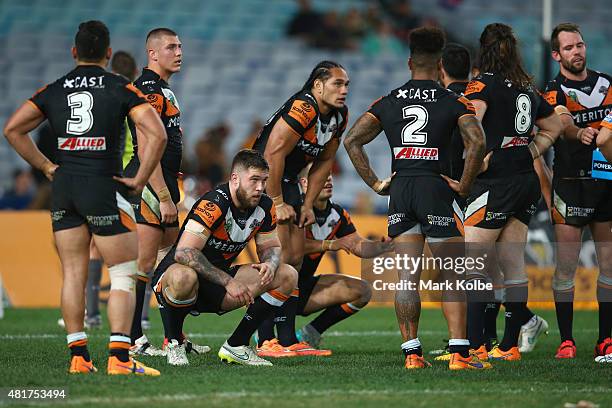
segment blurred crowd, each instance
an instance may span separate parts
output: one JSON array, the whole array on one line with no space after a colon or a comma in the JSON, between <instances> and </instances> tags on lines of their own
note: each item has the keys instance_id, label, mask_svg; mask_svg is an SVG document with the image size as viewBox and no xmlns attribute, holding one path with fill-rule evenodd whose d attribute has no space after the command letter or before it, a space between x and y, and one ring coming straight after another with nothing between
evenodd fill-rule
<instances>
[{"instance_id":1,"label":"blurred crowd","mask_svg":"<svg viewBox=\"0 0 612 408\"><path fill-rule=\"evenodd\" d=\"M385 54L405 55L410 31L417 27L430 25L439 26L437 20L430 16L415 13L409 0L381 0L371 1L365 9L350 8L344 15L332 10L324 12L314 9L310 0L298 0L299 8L287 26L287 35L301 40L313 47L322 49L359 51L370 56ZM439 0L444 7L456 7L461 0ZM452 37L450 33L446 35Z\"/></svg>"}]
</instances>

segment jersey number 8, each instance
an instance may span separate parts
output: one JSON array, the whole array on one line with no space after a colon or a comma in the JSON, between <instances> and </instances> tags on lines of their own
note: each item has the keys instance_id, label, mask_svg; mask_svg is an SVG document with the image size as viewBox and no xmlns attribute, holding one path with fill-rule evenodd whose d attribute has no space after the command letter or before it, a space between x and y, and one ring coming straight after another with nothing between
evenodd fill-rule
<instances>
[{"instance_id":1,"label":"jersey number 8","mask_svg":"<svg viewBox=\"0 0 612 408\"><path fill-rule=\"evenodd\" d=\"M407 145L423 145L427 144L427 132L420 131L428 124L428 112L422 105L412 105L404 107L402 111L404 120L409 120L411 121L402 128L402 144Z\"/></svg>"},{"instance_id":2,"label":"jersey number 8","mask_svg":"<svg viewBox=\"0 0 612 408\"><path fill-rule=\"evenodd\" d=\"M82 135L88 132L93 127L93 117L92 113L93 103L93 97L91 93L87 91L80 92L77 92L67 95L68 106L71 108L71 117L67 120L66 129L66 133L74 135Z\"/></svg>"},{"instance_id":3,"label":"jersey number 8","mask_svg":"<svg viewBox=\"0 0 612 408\"><path fill-rule=\"evenodd\" d=\"M530 129L531 125L531 99L525 94L521 94L517 97L516 102L517 112L515 118L515 129L518 134L522 134L526 132Z\"/></svg>"}]
</instances>

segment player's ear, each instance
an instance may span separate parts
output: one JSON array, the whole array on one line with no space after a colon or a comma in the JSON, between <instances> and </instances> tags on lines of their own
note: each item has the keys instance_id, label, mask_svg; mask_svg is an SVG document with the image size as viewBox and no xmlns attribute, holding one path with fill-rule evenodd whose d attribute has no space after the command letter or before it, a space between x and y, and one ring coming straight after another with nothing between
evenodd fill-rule
<instances>
[{"instance_id":1,"label":"player's ear","mask_svg":"<svg viewBox=\"0 0 612 408\"><path fill-rule=\"evenodd\" d=\"M108 47L106 53L106 59L109 60L111 59L112 55L112 48L110 47Z\"/></svg>"},{"instance_id":2,"label":"player's ear","mask_svg":"<svg viewBox=\"0 0 612 408\"><path fill-rule=\"evenodd\" d=\"M559 51L553 50L551 53L552 58L557 62L560 62L561 59Z\"/></svg>"},{"instance_id":3,"label":"player's ear","mask_svg":"<svg viewBox=\"0 0 612 408\"><path fill-rule=\"evenodd\" d=\"M73 58L73 59L77 60L77 50L75 46L74 45L71 49L71 54Z\"/></svg>"},{"instance_id":4,"label":"player's ear","mask_svg":"<svg viewBox=\"0 0 612 408\"><path fill-rule=\"evenodd\" d=\"M411 71L413 68L412 59L411 56L408 60L408 66Z\"/></svg>"}]
</instances>

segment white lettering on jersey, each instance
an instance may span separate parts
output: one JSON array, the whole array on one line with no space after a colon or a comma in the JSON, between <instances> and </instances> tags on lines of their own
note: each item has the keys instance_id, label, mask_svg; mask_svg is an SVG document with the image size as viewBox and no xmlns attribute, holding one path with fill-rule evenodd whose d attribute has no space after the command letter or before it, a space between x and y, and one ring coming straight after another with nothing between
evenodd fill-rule
<instances>
[{"instance_id":1,"label":"white lettering on jersey","mask_svg":"<svg viewBox=\"0 0 612 408\"><path fill-rule=\"evenodd\" d=\"M90 77L80 77L78 76L72 79L68 79L66 78L62 88L83 88L87 87L88 88L104 88L103 80L104 76Z\"/></svg>"}]
</instances>

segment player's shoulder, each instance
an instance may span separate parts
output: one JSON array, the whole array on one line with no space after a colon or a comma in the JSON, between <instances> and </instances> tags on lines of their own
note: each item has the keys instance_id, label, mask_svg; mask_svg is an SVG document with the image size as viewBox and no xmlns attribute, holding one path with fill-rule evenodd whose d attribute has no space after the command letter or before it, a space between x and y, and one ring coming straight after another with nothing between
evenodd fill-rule
<instances>
[{"instance_id":1,"label":"player's shoulder","mask_svg":"<svg viewBox=\"0 0 612 408\"><path fill-rule=\"evenodd\" d=\"M309 91L302 90L291 96L284 106L284 113L288 115L300 123L305 129L317 118L319 114L318 106L316 100Z\"/></svg>"},{"instance_id":2,"label":"player's shoulder","mask_svg":"<svg viewBox=\"0 0 612 408\"><path fill-rule=\"evenodd\" d=\"M330 200L330 204L332 209L336 211L341 216L345 214L347 215L349 214L348 212L343 206L336 202Z\"/></svg>"},{"instance_id":3,"label":"player's shoulder","mask_svg":"<svg viewBox=\"0 0 612 408\"><path fill-rule=\"evenodd\" d=\"M474 93L478 93L482 92L485 88L489 87L493 87L500 81L497 74L488 72L484 72L474 77L467 85L464 93L465 97Z\"/></svg>"},{"instance_id":4,"label":"player's shoulder","mask_svg":"<svg viewBox=\"0 0 612 408\"><path fill-rule=\"evenodd\" d=\"M201 196L194 204L191 210L191 212L203 219L209 226L212 226L214 222L226 214L230 206L230 201L229 190L226 183L225 185L220 185Z\"/></svg>"},{"instance_id":5,"label":"player's shoulder","mask_svg":"<svg viewBox=\"0 0 612 408\"><path fill-rule=\"evenodd\" d=\"M146 68L144 68L141 74L133 83L139 90L146 94L155 93L161 93L162 84L161 83L161 78L154 72Z\"/></svg>"}]
</instances>

